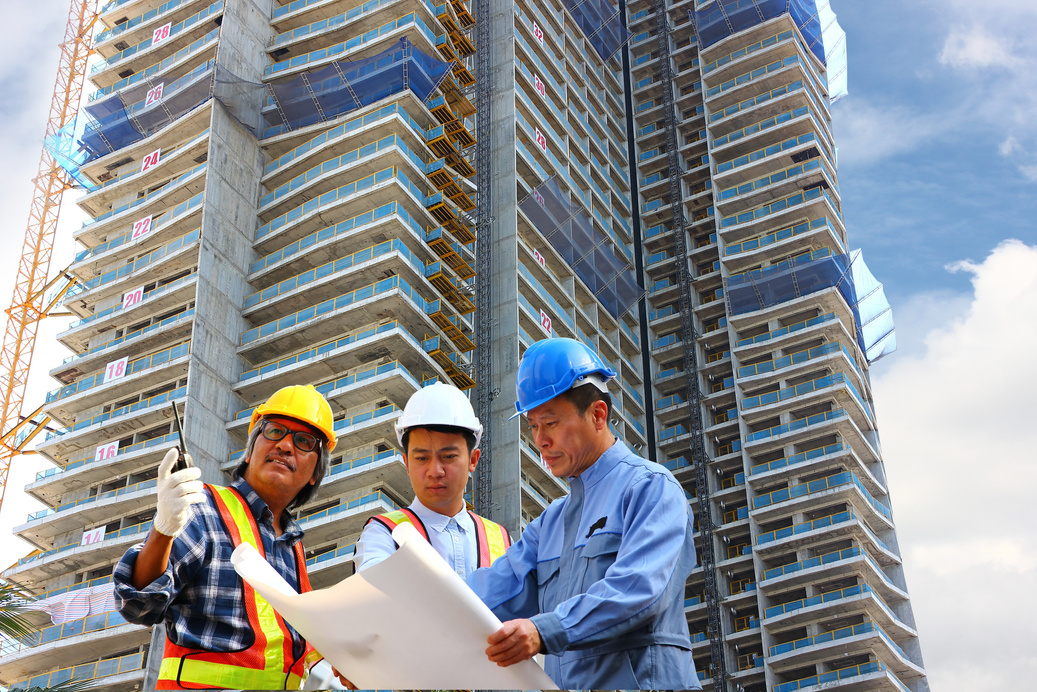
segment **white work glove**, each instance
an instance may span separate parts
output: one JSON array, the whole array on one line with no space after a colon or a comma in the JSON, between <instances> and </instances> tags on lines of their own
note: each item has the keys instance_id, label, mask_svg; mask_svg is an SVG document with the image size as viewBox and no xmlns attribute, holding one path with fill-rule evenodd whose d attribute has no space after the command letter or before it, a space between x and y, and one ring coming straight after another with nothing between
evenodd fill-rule
<instances>
[{"instance_id":1,"label":"white work glove","mask_svg":"<svg viewBox=\"0 0 1037 692\"><path fill-rule=\"evenodd\" d=\"M205 500L204 485L198 480L202 470L192 466L181 471L173 472L179 454L178 449L174 447L167 452L159 466L157 484L158 505L152 528L165 536L176 537L185 527L191 516L191 505ZM189 464L191 460L190 455L186 455Z\"/></svg>"}]
</instances>

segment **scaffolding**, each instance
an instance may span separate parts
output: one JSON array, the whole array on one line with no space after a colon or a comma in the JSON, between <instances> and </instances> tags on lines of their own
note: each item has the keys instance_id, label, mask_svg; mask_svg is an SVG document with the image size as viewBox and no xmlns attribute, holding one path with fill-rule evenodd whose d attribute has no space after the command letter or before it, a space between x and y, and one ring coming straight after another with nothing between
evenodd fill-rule
<instances>
[{"instance_id":1,"label":"scaffolding","mask_svg":"<svg viewBox=\"0 0 1037 692\"><path fill-rule=\"evenodd\" d=\"M701 536L701 563L703 570L708 632L710 644L710 673L715 691L727 692L727 667L725 659L724 636L720 614L721 600L716 572L714 528L708 471L710 460L706 452L702 411L702 395L696 349L699 335L695 329L692 296L691 274L688 264L687 227L681 183L683 171L678 154L679 148L673 89L673 76L670 64L670 28L664 0L653 0L656 23L664 122L666 134L669 195L673 227L681 330L682 358L684 371L685 397L688 405L691 458L695 474L698 506L698 526Z\"/></svg>"}]
</instances>

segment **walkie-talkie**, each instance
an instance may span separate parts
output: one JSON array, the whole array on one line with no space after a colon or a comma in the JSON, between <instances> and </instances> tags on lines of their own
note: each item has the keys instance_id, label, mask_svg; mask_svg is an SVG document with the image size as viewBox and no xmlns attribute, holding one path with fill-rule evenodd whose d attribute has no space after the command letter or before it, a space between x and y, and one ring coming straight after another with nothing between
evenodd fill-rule
<instances>
[{"instance_id":1,"label":"walkie-talkie","mask_svg":"<svg viewBox=\"0 0 1037 692\"><path fill-rule=\"evenodd\" d=\"M177 409L175 403L170 403L179 439L179 456L174 471L180 471L189 468L190 464L187 458L187 454L181 419Z\"/></svg>"}]
</instances>

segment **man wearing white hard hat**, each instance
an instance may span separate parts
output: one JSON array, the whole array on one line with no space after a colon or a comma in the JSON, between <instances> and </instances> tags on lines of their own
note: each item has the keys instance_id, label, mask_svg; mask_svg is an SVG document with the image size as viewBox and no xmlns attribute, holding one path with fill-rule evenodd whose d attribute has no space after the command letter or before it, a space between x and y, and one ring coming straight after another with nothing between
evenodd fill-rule
<instances>
[{"instance_id":1,"label":"man wearing white hard hat","mask_svg":"<svg viewBox=\"0 0 1037 692\"><path fill-rule=\"evenodd\" d=\"M683 490L667 469L638 456L614 436L609 426L611 403L607 382L617 375L594 351L574 339L550 338L533 343L524 354L517 373L517 415L525 414L534 442L554 476L569 478L570 494L556 500L528 526L503 559L473 574L467 583L503 622L503 627L488 638L487 658L503 667L545 653L545 670L560 689L701 689L693 661L684 605L685 581L695 564L692 522Z\"/></svg>"},{"instance_id":2,"label":"man wearing white hard hat","mask_svg":"<svg viewBox=\"0 0 1037 692\"><path fill-rule=\"evenodd\" d=\"M460 577L465 578L478 568L488 566L505 552L510 543L510 537L503 527L466 509L464 493L470 475L476 468L480 455L479 444L483 429L466 395L452 385L437 383L424 387L412 395L395 427L397 436L416 499L409 507L370 519L357 543L354 563L360 571L387 558L397 549L390 532L401 522L410 522Z\"/></svg>"}]
</instances>

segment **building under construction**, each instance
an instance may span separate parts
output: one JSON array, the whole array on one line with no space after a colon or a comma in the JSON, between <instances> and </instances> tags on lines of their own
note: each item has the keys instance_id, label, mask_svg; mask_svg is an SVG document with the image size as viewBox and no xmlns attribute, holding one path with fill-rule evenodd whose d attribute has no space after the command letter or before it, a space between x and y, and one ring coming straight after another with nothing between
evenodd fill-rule
<instances>
[{"instance_id":1,"label":"building under construction","mask_svg":"<svg viewBox=\"0 0 1037 692\"><path fill-rule=\"evenodd\" d=\"M517 360L531 342L557 335L583 340L615 369L613 429L634 449L674 471L695 514L700 565L688 580L685 605L696 666L706 690L928 690L887 489L868 368L895 347L890 306L848 236L841 206L829 104L846 91L845 39L826 0L442 0L168 0L113 0L100 8L87 77L91 93L75 120L49 140L90 219L76 233L75 282L62 303L79 317L58 337L71 356L49 369L57 384L43 406L53 428L34 448L55 464L24 489L47 506L15 530L37 548L1 575L47 600L34 635L2 642L0 682L14 689L78 679L113 692L151 687L165 634L127 623L112 609L112 567L127 548L145 538L154 514L157 465L176 437L170 403L182 413L188 449L208 482L225 483L242 455L251 409L286 384L313 383L332 404L339 443L319 495L298 512L315 589L351 576L353 546L367 518L408 504L413 497L392 428L409 396L428 382L450 382L469 392L488 431L470 502L515 536L568 487L546 469L514 407Z\"/></svg>"}]
</instances>

